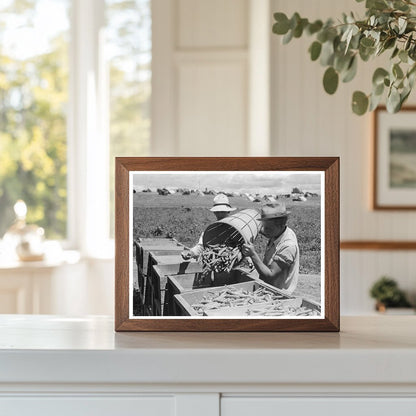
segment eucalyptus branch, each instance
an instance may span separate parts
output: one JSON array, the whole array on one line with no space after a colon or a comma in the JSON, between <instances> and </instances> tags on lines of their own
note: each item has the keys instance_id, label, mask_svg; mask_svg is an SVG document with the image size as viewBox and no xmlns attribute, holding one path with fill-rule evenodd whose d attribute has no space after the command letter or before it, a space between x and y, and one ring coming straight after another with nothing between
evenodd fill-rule
<instances>
[{"instance_id":1,"label":"eucalyptus branch","mask_svg":"<svg viewBox=\"0 0 416 416\"><path fill-rule=\"evenodd\" d=\"M346 15L334 25L334 19L328 19L325 23L320 20L312 22L296 13L290 19L283 13L274 13L276 22L273 26L273 32L278 35L283 35L283 44L289 43L293 38L298 38L307 33L315 38L309 49L310 56L313 61L319 61L326 68L323 79L324 90L329 94L334 94L338 87L339 81L350 82L357 74L357 60L367 61L392 50L390 58L392 65L388 68L377 68L374 72L372 82L372 91L369 95L357 90L353 93L352 108L355 113L361 115L376 108L383 96L387 92L386 101L387 109L391 112L399 111L411 92L416 79L416 21L416 3L410 0L366 0L366 19L356 19L353 14ZM364 0L355 0L359 2Z\"/></svg>"}]
</instances>

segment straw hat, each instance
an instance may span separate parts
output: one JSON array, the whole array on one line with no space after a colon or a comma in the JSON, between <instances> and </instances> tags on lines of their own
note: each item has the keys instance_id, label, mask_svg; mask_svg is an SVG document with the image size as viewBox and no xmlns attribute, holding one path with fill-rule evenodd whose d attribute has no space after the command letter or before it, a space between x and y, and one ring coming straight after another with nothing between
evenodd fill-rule
<instances>
[{"instance_id":1,"label":"straw hat","mask_svg":"<svg viewBox=\"0 0 416 416\"><path fill-rule=\"evenodd\" d=\"M286 210L286 207L284 203L279 202L277 203L264 205L261 210L261 220L263 221L271 219L286 217L290 214L290 212Z\"/></svg>"},{"instance_id":2,"label":"straw hat","mask_svg":"<svg viewBox=\"0 0 416 416\"><path fill-rule=\"evenodd\" d=\"M229 212L234 211L237 209L230 206L229 200L227 196L223 194L219 194L217 195L216 195L213 201L214 204L210 211L215 212Z\"/></svg>"}]
</instances>

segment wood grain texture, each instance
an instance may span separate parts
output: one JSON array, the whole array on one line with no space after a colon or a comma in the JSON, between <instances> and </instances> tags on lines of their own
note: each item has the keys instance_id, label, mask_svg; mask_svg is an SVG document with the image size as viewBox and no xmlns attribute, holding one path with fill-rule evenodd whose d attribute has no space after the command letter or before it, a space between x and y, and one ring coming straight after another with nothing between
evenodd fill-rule
<instances>
[{"instance_id":1,"label":"wood grain texture","mask_svg":"<svg viewBox=\"0 0 416 416\"><path fill-rule=\"evenodd\" d=\"M340 248L343 250L387 250L391 251L402 250L416 250L416 241L342 241L340 244Z\"/></svg>"},{"instance_id":2,"label":"wood grain texture","mask_svg":"<svg viewBox=\"0 0 416 416\"><path fill-rule=\"evenodd\" d=\"M270 331L339 331L339 157L309 157L283 158L278 157L238 158L193 158L167 157L135 158L116 158L116 221L115 236L116 242L115 291L115 331L122 331ZM176 319L129 318L129 175L130 171L291 171L325 171L325 319L198 319L180 318Z\"/></svg>"},{"instance_id":3,"label":"wood grain texture","mask_svg":"<svg viewBox=\"0 0 416 416\"><path fill-rule=\"evenodd\" d=\"M372 123L373 127L373 152L372 156L373 162L373 175L372 179L373 193L372 192L373 198L372 204L373 210L402 211L412 211L416 210L416 205L411 206L389 205L380 205L378 201L378 183L377 179L378 175L378 131L379 133L378 125L379 113L382 111L387 111L385 106L379 106L373 113ZM406 106L399 111L403 112L416 112L416 106Z\"/></svg>"},{"instance_id":4,"label":"wood grain texture","mask_svg":"<svg viewBox=\"0 0 416 416\"><path fill-rule=\"evenodd\" d=\"M339 280L340 268L340 259L339 252L340 238L339 234L340 226L340 213L339 190L340 186L339 167L339 160L338 158L326 169L325 176L325 318L339 330L340 324L340 306L339 302L340 298L340 284Z\"/></svg>"},{"instance_id":5,"label":"wood grain texture","mask_svg":"<svg viewBox=\"0 0 416 416\"><path fill-rule=\"evenodd\" d=\"M129 171L120 160L120 158L116 158L115 169L116 169L115 204L115 296L115 326L117 330L129 317Z\"/></svg>"}]
</instances>

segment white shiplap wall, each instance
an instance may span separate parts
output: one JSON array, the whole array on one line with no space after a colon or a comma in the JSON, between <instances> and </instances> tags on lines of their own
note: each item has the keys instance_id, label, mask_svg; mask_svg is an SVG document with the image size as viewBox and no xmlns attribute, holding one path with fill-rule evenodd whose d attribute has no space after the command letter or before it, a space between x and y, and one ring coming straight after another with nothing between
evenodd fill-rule
<instances>
[{"instance_id":1,"label":"white shiplap wall","mask_svg":"<svg viewBox=\"0 0 416 416\"><path fill-rule=\"evenodd\" d=\"M152 150L152 155L209 156L242 156L246 154L248 146L248 103L249 81L248 73L249 39L248 23L249 13L249 0L152 0L153 25L153 59Z\"/></svg>"},{"instance_id":2,"label":"white shiplap wall","mask_svg":"<svg viewBox=\"0 0 416 416\"><path fill-rule=\"evenodd\" d=\"M341 240L416 240L416 212L404 212L372 211L370 206L372 169L372 127L370 115L359 117L352 114L350 106L352 92L357 89L369 92L371 87L371 78L374 68L382 64L382 58L370 63L359 63L359 75L350 84L341 84L334 97L327 95L322 88L322 77L325 69L315 62L311 62L307 50L312 40L308 37L292 40L289 45L281 45L281 37L272 35L271 49L271 147L273 156L341 156ZM368 295L368 289L375 280L385 273L395 277L403 288L416 296L416 252L362 251L341 251L341 309L344 314L364 313L372 311L372 302ZM272 0L272 12L281 11L291 15L295 11L310 19L342 16L342 12L355 11L363 17L363 6L352 0ZM415 103L415 94L408 102Z\"/></svg>"}]
</instances>

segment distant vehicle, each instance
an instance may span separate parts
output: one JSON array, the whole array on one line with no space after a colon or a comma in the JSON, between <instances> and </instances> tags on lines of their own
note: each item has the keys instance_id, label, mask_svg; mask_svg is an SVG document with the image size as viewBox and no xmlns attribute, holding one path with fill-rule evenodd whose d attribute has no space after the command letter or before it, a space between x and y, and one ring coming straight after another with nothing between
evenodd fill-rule
<instances>
[{"instance_id":1,"label":"distant vehicle","mask_svg":"<svg viewBox=\"0 0 416 416\"><path fill-rule=\"evenodd\" d=\"M157 191L158 194L164 196L169 195L169 191L165 188L162 189L158 188Z\"/></svg>"}]
</instances>

